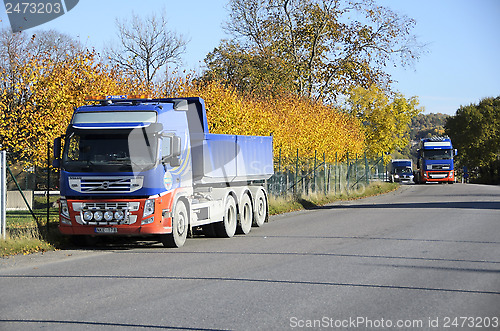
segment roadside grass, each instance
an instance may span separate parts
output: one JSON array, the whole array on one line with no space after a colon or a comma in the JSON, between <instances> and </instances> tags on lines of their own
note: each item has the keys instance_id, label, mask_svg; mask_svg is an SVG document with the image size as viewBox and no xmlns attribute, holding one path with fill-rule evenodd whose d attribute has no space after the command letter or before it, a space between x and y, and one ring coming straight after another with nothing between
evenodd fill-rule
<instances>
[{"instance_id":1,"label":"roadside grass","mask_svg":"<svg viewBox=\"0 0 500 331\"><path fill-rule=\"evenodd\" d=\"M13 255L21 254L25 255L37 252L43 252L53 250L55 249L53 245L43 239L36 227L28 227L26 228L20 228L16 229L15 234L7 233L6 240L0 239L0 256L3 257Z\"/></svg>"},{"instance_id":2,"label":"roadside grass","mask_svg":"<svg viewBox=\"0 0 500 331\"><path fill-rule=\"evenodd\" d=\"M57 208L50 208L49 226L47 228L46 219L46 207L33 210L40 224L40 230L29 211L9 211L7 214L7 222L8 234L5 240L0 239L0 257L5 257L13 255L21 254L25 255L37 252L42 252L54 250L63 247L68 244L68 239L59 234L57 227L58 217L58 212ZM394 191L400 185L396 183L378 182L374 182L366 186L361 186L354 190L337 192L326 195L322 193L312 193L298 197L291 195L284 197L270 197L269 202L269 211L271 215L275 215L298 210L311 209L337 201L357 199L389 192Z\"/></svg>"},{"instance_id":3,"label":"roadside grass","mask_svg":"<svg viewBox=\"0 0 500 331\"><path fill-rule=\"evenodd\" d=\"M360 186L359 188L348 191L344 190L341 191L336 194L333 192L329 194L319 193L311 193L306 195L302 195L298 197L291 195L283 197L275 197L271 196L269 200L269 211L271 215L306 209L313 209L336 201L357 199L387 193L393 191L399 187L399 183L377 182L373 182L366 186Z\"/></svg>"},{"instance_id":4,"label":"roadside grass","mask_svg":"<svg viewBox=\"0 0 500 331\"><path fill-rule=\"evenodd\" d=\"M7 232L5 240L0 238L0 257L20 254L24 255L37 252L42 252L54 250L58 247L62 239L57 233L57 229L54 229L54 226L58 220L58 209L53 207L49 208L49 226L51 231L47 234L46 207L46 197L37 197L34 202L33 211L40 224L38 225L29 211L25 210L21 210L7 211L6 215L7 217ZM58 197L52 197L49 202L54 203Z\"/></svg>"}]
</instances>

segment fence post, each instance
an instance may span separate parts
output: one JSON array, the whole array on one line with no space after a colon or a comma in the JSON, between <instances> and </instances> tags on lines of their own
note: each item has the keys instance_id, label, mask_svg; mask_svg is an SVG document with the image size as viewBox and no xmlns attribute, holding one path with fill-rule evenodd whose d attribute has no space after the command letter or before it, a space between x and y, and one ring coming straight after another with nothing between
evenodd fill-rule
<instances>
[{"instance_id":1,"label":"fence post","mask_svg":"<svg viewBox=\"0 0 500 331\"><path fill-rule=\"evenodd\" d=\"M313 185L312 192L316 192L317 190L317 178L316 174L317 160L317 150L315 150L314 162L313 177Z\"/></svg>"},{"instance_id":2,"label":"fence post","mask_svg":"<svg viewBox=\"0 0 500 331\"><path fill-rule=\"evenodd\" d=\"M338 160L338 154L336 151L335 156L335 160L334 177L334 192L336 196L337 194L337 182Z\"/></svg>"},{"instance_id":3,"label":"fence post","mask_svg":"<svg viewBox=\"0 0 500 331\"><path fill-rule=\"evenodd\" d=\"M48 235L49 231L50 211L50 174L51 176L50 167L50 143L51 142L47 141L47 185L46 212L46 232Z\"/></svg>"},{"instance_id":4,"label":"fence post","mask_svg":"<svg viewBox=\"0 0 500 331\"><path fill-rule=\"evenodd\" d=\"M294 181L295 185L293 187L293 192L296 196L298 192L297 187L299 184L299 150L297 147L297 157L295 160L295 179Z\"/></svg>"},{"instance_id":5,"label":"fence post","mask_svg":"<svg viewBox=\"0 0 500 331\"><path fill-rule=\"evenodd\" d=\"M328 190L329 176L329 171L327 175L327 171L326 156L326 155L324 151L323 156L323 160L324 178L324 191L325 195L328 194Z\"/></svg>"},{"instance_id":6,"label":"fence post","mask_svg":"<svg viewBox=\"0 0 500 331\"><path fill-rule=\"evenodd\" d=\"M2 239L6 240L6 194L7 189L6 180L6 151L0 151L0 235Z\"/></svg>"},{"instance_id":7,"label":"fence post","mask_svg":"<svg viewBox=\"0 0 500 331\"><path fill-rule=\"evenodd\" d=\"M349 185L350 181L349 179L350 171L350 167L349 152L347 152L347 166L346 183L347 183L346 186L347 192L349 192Z\"/></svg>"},{"instance_id":8,"label":"fence post","mask_svg":"<svg viewBox=\"0 0 500 331\"><path fill-rule=\"evenodd\" d=\"M354 185L358 186L358 160L358 156L356 152L355 155L355 183Z\"/></svg>"},{"instance_id":9,"label":"fence post","mask_svg":"<svg viewBox=\"0 0 500 331\"><path fill-rule=\"evenodd\" d=\"M368 165L367 154L365 150L364 154L365 164L365 173L366 181L366 185L369 185L369 180L370 170Z\"/></svg>"}]
</instances>

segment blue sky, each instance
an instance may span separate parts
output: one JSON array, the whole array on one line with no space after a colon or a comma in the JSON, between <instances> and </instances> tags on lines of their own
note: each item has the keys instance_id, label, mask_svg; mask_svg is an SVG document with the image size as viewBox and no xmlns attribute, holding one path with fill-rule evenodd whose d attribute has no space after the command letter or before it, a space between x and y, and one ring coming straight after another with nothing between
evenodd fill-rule
<instances>
[{"instance_id":1,"label":"blue sky","mask_svg":"<svg viewBox=\"0 0 500 331\"><path fill-rule=\"evenodd\" d=\"M381 4L388 7L401 14L414 18L417 22L414 32L422 43L428 43L427 52L412 68L390 70L397 82L393 87L408 97L418 96L427 113L434 112L453 114L460 106L478 102L485 97L500 96L500 0L376 0ZM107 44L117 42L115 18L128 18L132 12L145 16L164 7L172 30L182 34L190 39L184 59L184 67L199 71L206 54L219 44L219 40L230 37L224 33L222 26L228 15L226 8L227 0L139 0L81 0L75 8L59 18L27 31L34 32L38 29L53 29L77 38L86 46L100 51ZM10 28L4 7L0 6L0 28Z\"/></svg>"}]
</instances>

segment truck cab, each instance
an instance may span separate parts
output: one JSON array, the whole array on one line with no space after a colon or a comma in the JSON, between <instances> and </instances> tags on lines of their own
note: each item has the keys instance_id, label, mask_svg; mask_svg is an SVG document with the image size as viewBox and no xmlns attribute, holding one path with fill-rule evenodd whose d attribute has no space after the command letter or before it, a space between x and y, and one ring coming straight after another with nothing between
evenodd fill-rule
<instances>
[{"instance_id":1,"label":"truck cab","mask_svg":"<svg viewBox=\"0 0 500 331\"><path fill-rule=\"evenodd\" d=\"M448 136L443 137L435 137L422 139L420 143L420 148L417 152L418 159L417 164L416 181L419 183L429 183L433 182L442 183L448 183L453 184L455 180L454 165L453 157L457 154L457 150L453 148L451 140Z\"/></svg>"},{"instance_id":2,"label":"truck cab","mask_svg":"<svg viewBox=\"0 0 500 331\"><path fill-rule=\"evenodd\" d=\"M273 174L272 137L209 134L204 102L201 98L158 99L117 96L92 98L88 100L90 104L76 109L65 135L55 140L54 155L54 165L60 168L60 184L61 196L59 229L62 234L78 237L92 238L105 235L118 236L157 236L165 246L178 247L183 245L188 233L196 227L209 226L214 227L220 236L233 237L237 227L243 228L243 233L248 233L252 224L262 225L267 216L267 193L263 183Z\"/></svg>"},{"instance_id":3,"label":"truck cab","mask_svg":"<svg viewBox=\"0 0 500 331\"><path fill-rule=\"evenodd\" d=\"M412 160L408 159L396 159L391 161L391 176L390 178L391 182L409 183L413 183L414 176L413 171L413 164Z\"/></svg>"}]
</instances>

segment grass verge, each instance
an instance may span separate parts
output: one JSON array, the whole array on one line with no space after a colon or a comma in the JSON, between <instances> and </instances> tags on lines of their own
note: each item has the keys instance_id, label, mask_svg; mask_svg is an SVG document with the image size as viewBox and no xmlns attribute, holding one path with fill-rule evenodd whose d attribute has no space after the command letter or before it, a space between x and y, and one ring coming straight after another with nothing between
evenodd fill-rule
<instances>
[{"instance_id":1,"label":"grass verge","mask_svg":"<svg viewBox=\"0 0 500 331\"><path fill-rule=\"evenodd\" d=\"M271 197L269 200L269 210L271 215L306 209L311 209L337 201L357 199L387 193L396 190L399 184L395 183L381 182L373 182L366 186L360 186L359 188L349 191L343 191L336 193L327 194L319 193L313 193L296 197L291 195L286 197Z\"/></svg>"},{"instance_id":2,"label":"grass verge","mask_svg":"<svg viewBox=\"0 0 500 331\"><path fill-rule=\"evenodd\" d=\"M27 228L16 228L15 234L8 234L5 240L0 239L0 256L3 257L13 255L21 254L25 255L37 252L43 252L56 249L51 243L43 239L40 233L36 227L31 227Z\"/></svg>"}]
</instances>

